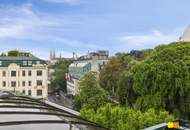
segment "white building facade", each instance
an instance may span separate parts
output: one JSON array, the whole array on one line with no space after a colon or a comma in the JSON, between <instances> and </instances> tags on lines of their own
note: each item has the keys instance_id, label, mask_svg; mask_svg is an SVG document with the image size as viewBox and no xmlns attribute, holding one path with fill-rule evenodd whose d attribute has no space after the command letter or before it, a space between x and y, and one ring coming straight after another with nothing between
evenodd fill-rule
<instances>
[{"instance_id":1,"label":"white building facade","mask_svg":"<svg viewBox=\"0 0 190 130\"><path fill-rule=\"evenodd\" d=\"M11 91L19 94L33 97L38 98L47 98L48 94L48 68L46 62L40 59L33 56L23 57L16 57L4 56L0 56L0 90L9 91Z\"/></svg>"},{"instance_id":2,"label":"white building facade","mask_svg":"<svg viewBox=\"0 0 190 130\"><path fill-rule=\"evenodd\" d=\"M98 75L103 65L105 65L109 60L109 52L107 51L96 51L98 52L89 53L88 55L82 56L73 62L69 67L69 72L66 76L67 82L67 93L70 94L74 95L78 94L79 90L79 84L80 78L84 76L87 73L91 71L96 72Z\"/></svg>"}]
</instances>

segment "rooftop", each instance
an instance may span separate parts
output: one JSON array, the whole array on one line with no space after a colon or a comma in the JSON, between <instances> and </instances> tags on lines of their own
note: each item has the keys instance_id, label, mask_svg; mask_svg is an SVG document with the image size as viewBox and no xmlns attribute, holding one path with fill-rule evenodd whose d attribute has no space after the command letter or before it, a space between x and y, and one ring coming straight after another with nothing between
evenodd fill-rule
<instances>
[{"instance_id":1,"label":"rooftop","mask_svg":"<svg viewBox=\"0 0 190 130\"><path fill-rule=\"evenodd\" d=\"M27 57L25 56L0 56L0 60L11 60L11 61L15 60L19 61L17 60L34 60L32 61L42 60L34 56Z\"/></svg>"},{"instance_id":2,"label":"rooftop","mask_svg":"<svg viewBox=\"0 0 190 130\"><path fill-rule=\"evenodd\" d=\"M71 128L74 128L74 130L80 130L78 129L89 130L109 130L95 123L89 121L82 118L75 112L74 111L67 108L63 109L63 107L49 102L50 101L38 100L33 98L21 96L17 96L12 93L3 91L0 91L0 130L22 130L20 129L29 130L48 130L52 129L61 130L71 130Z\"/></svg>"},{"instance_id":3,"label":"rooftop","mask_svg":"<svg viewBox=\"0 0 190 130\"><path fill-rule=\"evenodd\" d=\"M91 60L92 58L97 56L99 60L108 59L109 55L109 51L101 50L99 50L95 52L91 52L86 55L80 56L81 57L77 58L77 61L84 60Z\"/></svg>"},{"instance_id":4,"label":"rooftop","mask_svg":"<svg viewBox=\"0 0 190 130\"><path fill-rule=\"evenodd\" d=\"M30 53L26 52L13 51L9 51L8 54L2 53L0 57L0 67L7 67L11 64L14 63L22 67L31 67L36 64L47 64L46 61L45 61L41 59L36 57Z\"/></svg>"},{"instance_id":5,"label":"rooftop","mask_svg":"<svg viewBox=\"0 0 190 130\"><path fill-rule=\"evenodd\" d=\"M70 64L69 68L70 67L80 67L80 68L84 67L89 64L91 63L86 62L82 62L80 63L74 63Z\"/></svg>"}]
</instances>

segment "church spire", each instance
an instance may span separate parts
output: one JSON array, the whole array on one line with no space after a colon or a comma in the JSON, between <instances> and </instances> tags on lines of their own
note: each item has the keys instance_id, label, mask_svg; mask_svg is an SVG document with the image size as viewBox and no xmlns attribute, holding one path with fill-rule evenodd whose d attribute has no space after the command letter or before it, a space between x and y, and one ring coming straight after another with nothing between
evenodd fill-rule
<instances>
[{"instance_id":1,"label":"church spire","mask_svg":"<svg viewBox=\"0 0 190 130\"><path fill-rule=\"evenodd\" d=\"M57 58L56 57L56 53L54 48L53 50L53 59Z\"/></svg>"},{"instance_id":2,"label":"church spire","mask_svg":"<svg viewBox=\"0 0 190 130\"><path fill-rule=\"evenodd\" d=\"M52 48L50 51L50 61L52 58Z\"/></svg>"}]
</instances>

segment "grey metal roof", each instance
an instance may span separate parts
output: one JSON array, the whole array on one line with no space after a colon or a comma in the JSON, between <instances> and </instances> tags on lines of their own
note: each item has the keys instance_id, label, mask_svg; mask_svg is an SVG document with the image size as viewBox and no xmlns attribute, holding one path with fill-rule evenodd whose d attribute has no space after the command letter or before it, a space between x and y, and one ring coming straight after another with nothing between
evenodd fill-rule
<instances>
[{"instance_id":1,"label":"grey metal roof","mask_svg":"<svg viewBox=\"0 0 190 130\"><path fill-rule=\"evenodd\" d=\"M47 101L21 96L17 96L12 93L8 92L0 91L0 130L72 130L85 130L109 130L95 123L89 121L80 117L77 112L67 109L61 107L63 106L56 105Z\"/></svg>"},{"instance_id":2,"label":"grey metal roof","mask_svg":"<svg viewBox=\"0 0 190 130\"><path fill-rule=\"evenodd\" d=\"M89 64L92 64L88 62L80 62L78 63L73 63L68 66L71 67L78 67L82 68Z\"/></svg>"},{"instance_id":3,"label":"grey metal roof","mask_svg":"<svg viewBox=\"0 0 190 130\"><path fill-rule=\"evenodd\" d=\"M179 128L171 128L173 130L173 129L178 130L190 130L190 121L181 119L178 119L170 122L174 122L179 123ZM143 129L144 130L163 130L167 129L167 130L170 129L170 128L168 128L168 124L166 123L161 123L163 124L158 124L154 126Z\"/></svg>"},{"instance_id":4,"label":"grey metal roof","mask_svg":"<svg viewBox=\"0 0 190 130\"><path fill-rule=\"evenodd\" d=\"M0 56L0 59L1 63L0 67L8 67L10 64L15 63L20 66L25 66L23 67L29 66L27 67L34 65L32 64L37 64L37 60L38 62L39 60L40 64L47 64L47 62L34 56L27 57L23 56L17 56L19 57L13 56ZM27 63L23 64L23 61L26 61ZM30 65L28 62L30 61Z\"/></svg>"},{"instance_id":5,"label":"grey metal roof","mask_svg":"<svg viewBox=\"0 0 190 130\"><path fill-rule=\"evenodd\" d=\"M9 60L13 61L14 60L42 60L34 56L27 57L21 56L15 57L17 56L0 56L0 60Z\"/></svg>"},{"instance_id":6,"label":"grey metal roof","mask_svg":"<svg viewBox=\"0 0 190 130\"><path fill-rule=\"evenodd\" d=\"M142 129L145 130L153 130L162 129L166 127L167 125L167 123L161 123L163 124L159 124L148 128Z\"/></svg>"}]
</instances>

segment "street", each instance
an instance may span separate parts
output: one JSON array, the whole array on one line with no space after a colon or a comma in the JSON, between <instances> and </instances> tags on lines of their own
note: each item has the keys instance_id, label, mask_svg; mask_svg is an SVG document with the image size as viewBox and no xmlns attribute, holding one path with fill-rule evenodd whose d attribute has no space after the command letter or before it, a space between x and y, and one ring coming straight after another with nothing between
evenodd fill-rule
<instances>
[{"instance_id":1,"label":"street","mask_svg":"<svg viewBox=\"0 0 190 130\"><path fill-rule=\"evenodd\" d=\"M55 94L56 93L50 94L48 95L48 99L49 101L60 105L71 109L73 108L73 101L71 99L67 98L65 93L63 91L59 91L59 95Z\"/></svg>"}]
</instances>

